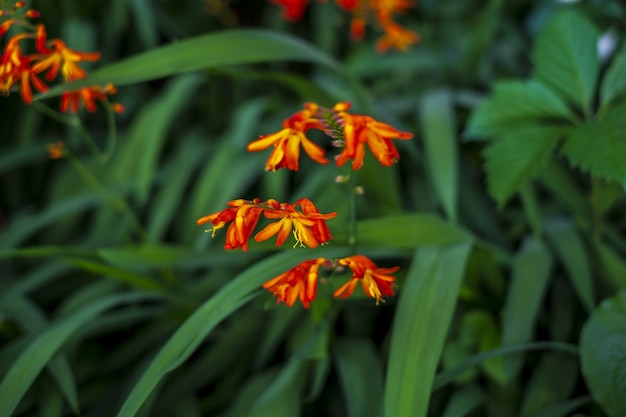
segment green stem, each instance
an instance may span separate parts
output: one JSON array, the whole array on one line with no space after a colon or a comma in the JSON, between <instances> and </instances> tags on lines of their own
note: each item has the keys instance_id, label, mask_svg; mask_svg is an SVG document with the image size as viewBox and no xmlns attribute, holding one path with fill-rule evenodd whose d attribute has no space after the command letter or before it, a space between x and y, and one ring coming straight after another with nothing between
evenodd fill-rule
<instances>
[{"instance_id":1,"label":"green stem","mask_svg":"<svg viewBox=\"0 0 626 417\"><path fill-rule=\"evenodd\" d=\"M105 108L107 112L107 126L108 130L107 147L105 152L102 156L103 162L108 162L114 153L116 148L117 139L117 135L115 119L115 113L112 106L107 100L103 102Z\"/></svg>"},{"instance_id":2,"label":"green stem","mask_svg":"<svg viewBox=\"0 0 626 417\"><path fill-rule=\"evenodd\" d=\"M357 254L357 235L356 212L356 197L357 195L354 183L354 173L350 173L347 185L349 189L350 198L349 219L349 231L348 244L350 245L352 254Z\"/></svg>"},{"instance_id":3,"label":"green stem","mask_svg":"<svg viewBox=\"0 0 626 417\"><path fill-rule=\"evenodd\" d=\"M133 226L144 241L149 241L150 237L139 221L132 210L125 201L117 197L104 187L100 181L95 176L82 162L82 161L75 156L66 148L66 155L72 166L83 180L90 186L104 195L111 202L113 207L118 211L126 214L129 218Z\"/></svg>"}]
</instances>

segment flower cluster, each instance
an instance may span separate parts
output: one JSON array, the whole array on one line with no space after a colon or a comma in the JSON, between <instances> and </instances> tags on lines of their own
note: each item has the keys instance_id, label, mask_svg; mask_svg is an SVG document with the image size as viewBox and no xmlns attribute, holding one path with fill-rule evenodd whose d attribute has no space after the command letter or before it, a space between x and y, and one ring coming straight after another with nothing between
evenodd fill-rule
<instances>
[{"instance_id":1,"label":"flower cluster","mask_svg":"<svg viewBox=\"0 0 626 417\"><path fill-rule=\"evenodd\" d=\"M360 283L363 291L366 295L375 299L377 304L382 301L384 302L383 296L393 296L394 292L392 288L395 282L395 277L390 275L399 269L398 267L388 268L380 268L368 258L362 255L356 255L336 260L332 260L324 258L318 258L302 262L291 269L266 282L263 286L275 295L277 302L282 302L291 307L298 298L305 308L309 308L310 304L316 297L320 265L326 265L330 268L337 268L341 266L346 266L352 271L352 277L334 292L334 298L345 298L353 294L355 287Z\"/></svg>"},{"instance_id":2,"label":"flower cluster","mask_svg":"<svg viewBox=\"0 0 626 417\"><path fill-rule=\"evenodd\" d=\"M15 35L8 40L0 58L0 91L7 96L13 88L18 88L22 99L27 105L33 102L33 88L39 92L44 92L48 90L47 82L55 80L59 74L65 83L87 77L87 72L77 64L83 61L97 61L101 55L97 52L89 53L71 50L61 39L48 39L45 27L42 23L34 26L30 23L30 19L39 17L40 13L32 9L24 11L25 1L19 1L10 9L0 9L0 17L5 19L0 25L0 37L5 35L12 26L22 26L26 30ZM103 87L98 86L86 87L73 91L63 93L60 107L62 112L70 112L74 113L82 106L92 113L96 108L95 101L105 101L108 95L115 93L116 89L111 83ZM21 42L28 39L34 40L35 54L27 54L22 50ZM123 107L117 103L112 106L117 113L123 111ZM42 76L46 82L41 78L41 73L46 73Z\"/></svg>"},{"instance_id":3,"label":"flower cluster","mask_svg":"<svg viewBox=\"0 0 626 417\"><path fill-rule=\"evenodd\" d=\"M336 165L343 166L347 161L352 160L352 169L359 170L363 164L366 143L376 159L384 166L390 166L399 160L399 154L391 139L407 140L413 137L412 133L400 131L385 123L376 120L369 116L349 113L350 103L346 102L341 102L329 109L320 106L314 103L305 103L304 109L284 120L282 125L283 129L278 132L261 137L248 145L247 150L253 152L260 151L273 146L273 149L266 163L266 171L274 171L285 167L291 170L298 170L298 163L301 145L307 155L319 164L328 164L324 150L305 136L309 129L319 129L332 138L335 146L342 146L343 150L335 159Z\"/></svg>"},{"instance_id":4,"label":"flower cluster","mask_svg":"<svg viewBox=\"0 0 626 417\"><path fill-rule=\"evenodd\" d=\"M414 6L412 0L336 0L337 4L344 10L352 14L351 29L351 35L354 40L362 40L368 20L375 20L385 33L379 40L376 47L379 52L383 53L390 49L395 49L406 52L410 45L417 43L420 39L418 34L398 24L393 18L394 14L402 14ZM283 8L283 17L288 20L296 21L302 18L309 0L271 0Z\"/></svg>"},{"instance_id":5,"label":"flower cluster","mask_svg":"<svg viewBox=\"0 0 626 417\"><path fill-rule=\"evenodd\" d=\"M293 204L287 203L280 203L272 199L262 202L259 198L252 200L239 199L228 202L229 208L203 217L197 220L198 225L210 223L213 227L209 230L215 237L215 232L230 223L226 233L225 250L241 248L244 252L248 250L248 242L262 214L268 219L275 220L255 235L253 239L259 243L277 235L276 246L281 246L292 233L296 241L293 248L297 246L315 248L321 244L327 243L332 237L325 221L335 217L337 213L321 214L310 200L303 198Z\"/></svg>"}]
</instances>

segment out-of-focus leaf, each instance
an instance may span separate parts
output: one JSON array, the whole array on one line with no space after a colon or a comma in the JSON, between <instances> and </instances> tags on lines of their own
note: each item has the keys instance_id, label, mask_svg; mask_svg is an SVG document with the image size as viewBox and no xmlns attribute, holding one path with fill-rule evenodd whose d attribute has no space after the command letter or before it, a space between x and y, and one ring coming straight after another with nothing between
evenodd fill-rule
<instances>
[{"instance_id":1,"label":"out-of-focus leaf","mask_svg":"<svg viewBox=\"0 0 626 417\"><path fill-rule=\"evenodd\" d=\"M596 29L584 16L572 11L564 11L555 15L549 22L547 26L539 36L536 41L532 56L535 67L534 74L536 78L542 81L573 103L579 105L586 113L590 111L598 75L599 65L597 50L597 43L598 37Z\"/></svg>"},{"instance_id":2,"label":"out-of-focus leaf","mask_svg":"<svg viewBox=\"0 0 626 417\"><path fill-rule=\"evenodd\" d=\"M469 243L455 245L432 247L424 247L417 250L413 263L407 275L407 279L400 294L392 331L385 390L384 408L386 417L399 417L404 416L421 417L427 415L433 380L453 313L456 306L458 294L464 272L466 260L471 248Z\"/></svg>"},{"instance_id":3,"label":"out-of-focus leaf","mask_svg":"<svg viewBox=\"0 0 626 417\"><path fill-rule=\"evenodd\" d=\"M300 392L302 385L302 375L304 368L303 362L298 360L291 360L261 395L257 398L247 416L250 417L265 417L269 416L284 417L298 417L300 414Z\"/></svg>"},{"instance_id":4,"label":"out-of-focus leaf","mask_svg":"<svg viewBox=\"0 0 626 417\"><path fill-rule=\"evenodd\" d=\"M484 151L486 162L487 179L490 193L501 207L525 182L530 180L541 171L551 156L561 134L561 129L557 127L549 127L537 125L527 125L502 134L502 138L492 141Z\"/></svg>"},{"instance_id":5,"label":"out-of-focus leaf","mask_svg":"<svg viewBox=\"0 0 626 417\"><path fill-rule=\"evenodd\" d=\"M586 396L555 404L550 405L540 412L532 415L531 417L562 417L571 416L573 411L590 402L590 398Z\"/></svg>"},{"instance_id":6,"label":"out-of-focus leaf","mask_svg":"<svg viewBox=\"0 0 626 417\"><path fill-rule=\"evenodd\" d=\"M626 413L626 363L626 291L622 291L617 295L601 302L584 325L581 335L580 344L582 372L592 396L597 403L601 405L605 412L612 417L623 417Z\"/></svg>"},{"instance_id":7,"label":"out-of-focus leaf","mask_svg":"<svg viewBox=\"0 0 626 417\"><path fill-rule=\"evenodd\" d=\"M530 416L537 412L542 410L551 405L568 399L577 382L578 368L577 358L558 352L548 352L543 354L538 365L534 368L532 376L525 385L526 387L520 414L522 416Z\"/></svg>"},{"instance_id":8,"label":"out-of-focus leaf","mask_svg":"<svg viewBox=\"0 0 626 417\"><path fill-rule=\"evenodd\" d=\"M568 159L571 164L592 175L609 179L621 183L626 182L626 143L623 139L623 133L626 129L626 102L609 109L603 118L579 125L572 130L561 151Z\"/></svg>"},{"instance_id":9,"label":"out-of-focus leaf","mask_svg":"<svg viewBox=\"0 0 626 417\"><path fill-rule=\"evenodd\" d=\"M102 85L111 82L118 86L153 80L177 74L224 66L250 63L293 60L317 63L339 69L339 64L330 57L322 53L309 44L289 35L265 30L243 29L235 29L198 36L153 49L117 62L93 72L83 79L58 86L39 96L35 99L52 97L60 94L64 91L71 91L83 87L94 85Z\"/></svg>"},{"instance_id":10,"label":"out-of-focus leaf","mask_svg":"<svg viewBox=\"0 0 626 417\"><path fill-rule=\"evenodd\" d=\"M445 222L435 215L418 213L419 214L406 214L389 216L381 218L368 219L357 222L357 241L359 245L366 246L396 248L414 248L418 246L456 243L470 241L472 238L470 234L459 228ZM338 236L336 241L341 241L342 237Z\"/></svg>"},{"instance_id":11,"label":"out-of-focus leaf","mask_svg":"<svg viewBox=\"0 0 626 417\"><path fill-rule=\"evenodd\" d=\"M524 82L516 81L505 81L496 83L493 93L473 111L465 135L469 138L480 138L484 139L503 134L526 125L552 119L572 120L573 116L564 102L549 88L537 81Z\"/></svg>"},{"instance_id":12,"label":"out-of-focus leaf","mask_svg":"<svg viewBox=\"0 0 626 417\"><path fill-rule=\"evenodd\" d=\"M75 267L91 273L119 281L136 288L151 291L157 291L162 290L162 286L152 278L146 275L141 275L127 270L106 265L92 260L68 257L69 258L64 258L64 261Z\"/></svg>"},{"instance_id":13,"label":"out-of-focus leaf","mask_svg":"<svg viewBox=\"0 0 626 417\"><path fill-rule=\"evenodd\" d=\"M547 224L545 229L547 236L554 247L557 255L567 271L573 286L583 306L588 312L592 310L595 303L595 298L590 264L584 244L570 222L560 219L552 219Z\"/></svg>"},{"instance_id":14,"label":"out-of-focus leaf","mask_svg":"<svg viewBox=\"0 0 626 417\"><path fill-rule=\"evenodd\" d=\"M146 201L154 176L161 150L169 128L171 124L189 101L189 97L203 79L199 76L194 74L181 77L170 82L160 96L146 105L134 121L124 145L120 151L120 158L116 162L117 177L124 179L132 179L136 181L138 198L142 203Z\"/></svg>"},{"instance_id":15,"label":"out-of-focus leaf","mask_svg":"<svg viewBox=\"0 0 626 417\"><path fill-rule=\"evenodd\" d=\"M0 384L0 417L10 417L21 399L42 369L52 358L62 346L74 333L91 320L108 309L123 303L144 300L150 297L144 294L129 293L110 297L91 304L79 311L54 323L40 334L29 344L12 365Z\"/></svg>"},{"instance_id":16,"label":"out-of-focus leaf","mask_svg":"<svg viewBox=\"0 0 626 417\"><path fill-rule=\"evenodd\" d=\"M541 307L544 295L549 281L552 264L552 260L548 247L542 242L534 238L527 238L515 258L512 268L512 277L502 314L503 318L502 345L522 343L532 340L532 332ZM509 375L515 375L522 366L522 357L519 355L505 358L505 369Z\"/></svg>"},{"instance_id":17,"label":"out-of-focus leaf","mask_svg":"<svg viewBox=\"0 0 626 417\"><path fill-rule=\"evenodd\" d=\"M601 87L601 101L603 107L615 100L626 94L626 44L615 56L603 79Z\"/></svg>"},{"instance_id":18,"label":"out-of-focus leaf","mask_svg":"<svg viewBox=\"0 0 626 417\"><path fill-rule=\"evenodd\" d=\"M597 256L602 267L604 277L617 289L626 288L626 263L623 257L616 253L614 250L597 239L593 239L592 243Z\"/></svg>"},{"instance_id":19,"label":"out-of-focus leaf","mask_svg":"<svg viewBox=\"0 0 626 417\"><path fill-rule=\"evenodd\" d=\"M420 112L423 135L427 154L430 177L434 184L440 200L448 219L452 222L456 222L457 216L458 182L458 147L456 139L456 124L454 111L449 91L440 90L426 95L421 101Z\"/></svg>"},{"instance_id":20,"label":"out-of-focus leaf","mask_svg":"<svg viewBox=\"0 0 626 417\"><path fill-rule=\"evenodd\" d=\"M505 355L516 354L522 352L538 350L555 350L569 353L574 355L578 355L578 349L576 346L559 342L534 342L532 343L525 343L514 345L505 346L486 352L479 354L469 358L452 368L437 374L433 382L432 391L436 391L451 382L460 375L472 368L490 359Z\"/></svg>"},{"instance_id":21,"label":"out-of-focus leaf","mask_svg":"<svg viewBox=\"0 0 626 417\"><path fill-rule=\"evenodd\" d=\"M170 338L157 354L143 373L125 401L117 417L126 417L135 416L148 397L153 393L158 384L165 376L169 372L176 368L190 356L216 325L250 299L251 292L260 287L263 282L283 272L298 263L310 257L311 253L299 253L285 252L264 260L247 269L232 280L215 295L199 307L179 328ZM316 256L329 257L338 257L346 254L347 250L328 248L323 248L317 251Z\"/></svg>"},{"instance_id":22,"label":"out-of-focus leaf","mask_svg":"<svg viewBox=\"0 0 626 417\"><path fill-rule=\"evenodd\" d=\"M472 384L455 391L448 402L443 417L462 417L470 413L484 402L485 395L482 389L478 385Z\"/></svg>"},{"instance_id":23,"label":"out-of-focus leaf","mask_svg":"<svg viewBox=\"0 0 626 417\"><path fill-rule=\"evenodd\" d=\"M333 351L349 417L382 417L383 391L383 374L381 360L372 342L367 339L352 339L345 338L335 341Z\"/></svg>"}]
</instances>

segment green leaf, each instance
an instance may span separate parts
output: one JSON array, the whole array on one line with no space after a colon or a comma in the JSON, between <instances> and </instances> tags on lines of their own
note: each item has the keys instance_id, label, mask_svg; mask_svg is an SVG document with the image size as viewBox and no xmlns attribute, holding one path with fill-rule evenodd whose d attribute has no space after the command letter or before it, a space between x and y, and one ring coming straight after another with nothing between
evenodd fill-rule
<instances>
[{"instance_id":1,"label":"green leaf","mask_svg":"<svg viewBox=\"0 0 626 417\"><path fill-rule=\"evenodd\" d=\"M595 252L601 266L604 278L612 284L613 288L617 289L626 288L626 263L623 256L617 253L610 247L606 245L597 239L593 239L592 242Z\"/></svg>"},{"instance_id":2,"label":"green leaf","mask_svg":"<svg viewBox=\"0 0 626 417\"><path fill-rule=\"evenodd\" d=\"M593 312L582 329L580 343L582 372L593 399L599 404L610 417L623 417L626 413L626 363L626 291L622 291L617 295L602 302Z\"/></svg>"},{"instance_id":3,"label":"green leaf","mask_svg":"<svg viewBox=\"0 0 626 417\"><path fill-rule=\"evenodd\" d=\"M472 113L465 136L469 138L489 138L513 131L530 123L535 123L557 119L573 120L574 116L563 101L549 88L540 82L534 81L523 82L519 81L506 81L496 83L494 90L490 97L480 104Z\"/></svg>"},{"instance_id":4,"label":"green leaf","mask_svg":"<svg viewBox=\"0 0 626 417\"><path fill-rule=\"evenodd\" d=\"M355 339L341 338L334 343L334 358L337 365L337 369L349 417L380 417L382 413L383 372L380 358L373 343L368 339Z\"/></svg>"},{"instance_id":5,"label":"green leaf","mask_svg":"<svg viewBox=\"0 0 626 417\"><path fill-rule=\"evenodd\" d=\"M120 158L116 162L116 172L119 178L136 180L138 189L137 191L139 199L142 203L146 201L153 179L162 148L170 126L189 101L189 97L200 85L202 78L197 75L188 75L171 81L160 95L145 106L135 119L127 137L123 149L119 152Z\"/></svg>"},{"instance_id":6,"label":"green leaf","mask_svg":"<svg viewBox=\"0 0 626 417\"><path fill-rule=\"evenodd\" d=\"M540 172L550 158L561 134L561 129L557 127L550 127L535 125L529 125L503 133L501 138L492 141L484 151L488 186L491 194L497 202L501 206L528 181Z\"/></svg>"},{"instance_id":7,"label":"green leaf","mask_svg":"<svg viewBox=\"0 0 626 417\"><path fill-rule=\"evenodd\" d=\"M152 394L159 383L168 373L182 364L194 352L204 339L222 320L230 315L249 300L252 292L260 287L262 283L285 271L299 262L309 259L312 255L306 251L287 251L257 263L234 278L215 295L200 306L178 329L169 339L150 363L141 376L126 399L117 417L128 417L136 415L148 397ZM323 248L317 250L314 256L329 257L336 257L345 256L348 251L344 249Z\"/></svg>"},{"instance_id":8,"label":"green leaf","mask_svg":"<svg viewBox=\"0 0 626 417\"><path fill-rule=\"evenodd\" d=\"M455 307L465 267L465 263L471 248L469 243L436 247L424 247L417 250L413 263L407 275L407 279L400 294L393 325L386 381L384 409L386 417L400 417L404 416L421 417L426 416L434 377Z\"/></svg>"},{"instance_id":9,"label":"green leaf","mask_svg":"<svg viewBox=\"0 0 626 417\"><path fill-rule=\"evenodd\" d=\"M291 36L265 30L239 29L212 33L191 38L153 49L107 66L91 73L86 78L56 87L36 97L37 100L57 96L63 92L93 85L101 85L111 82L118 86L153 80L177 74L230 65L290 60L312 62L335 68L339 67L338 63L309 44Z\"/></svg>"},{"instance_id":10,"label":"green leaf","mask_svg":"<svg viewBox=\"0 0 626 417\"><path fill-rule=\"evenodd\" d=\"M626 92L626 46L625 44L615 56L603 79L601 87L601 103L602 107L607 105L623 96Z\"/></svg>"},{"instance_id":11,"label":"green leaf","mask_svg":"<svg viewBox=\"0 0 626 417\"><path fill-rule=\"evenodd\" d=\"M590 402L590 397L585 396L562 402L550 405L540 412L532 415L531 417L564 417L573 415L572 412L586 404Z\"/></svg>"},{"instance_id":12,"label":"green leaf","mask_svg":"<svg viewBox=\"0 0 626 417\"><path fill-rule=\"evenodd\" d=\"M514 345L505 346L486 352L470 357L457 365L438 374L434 380L432 391L435 391L454 381L458 376L478 365L488 360L499 357L504 355L517 354L522 352L538 350L556 350L569 353L574 355L578 355L578 350L576 346L559 342L534 342L532 343L525 343Z\"/></svg>"},{"instance_id":13,"label":"green leaf","mask_svg":"<svg viewBox=\"0 0 626 417\"><path fill-rule=\"evenodd\" d=\"M24 350L8 371L0 385L0 417L7 417L11 416L19 402L40 372L49 362L68 339L77 331L106 310L120 304L135 301L143 300L150 297L144 294L132 293L113 296L92 303L71 315L63 318L50 326L33 340Z\"/></svg>"},{"instance_id":14,"label":"green leaf","mask_svg":"<svg viewBox=\"0 0 626 417\"><path fill-rule=\"evenodd\" d=\"M300 393L303 383L304 362L297 360L291 360L277 376L262 394L258 397L247 414L248 417L264 417L268 416L285 417L299 417L301 406Z\"/></svg>"},{"instance_id":15,"label":"green leaf","mask_svg":"<svg viewBox=\"0 0 626 417\"><path fill-rule=\"evenodd\" d=\"M581 124L572 130L561 151L568 159L571 164L594 176L601 177L622 183L626 181L626 140L624 140L624 131L626 131L626 102L616 107L609 109L603 119Z\"/></svg>"},{"instance_id":16,"label":"green leaf","mask_svg":"<svg viewBox=\"0 0 626 417\"><path fill-rule=\"evenodd\" d=\"M595 299L591 266L588 258L586 249L580 237L570 222L563 219L553 219L547 223L545 228L547 236L554 248L557 255L564 266L575 290L584 308L589 312L593 309L595 303Z\"/></svg>"},{"instance_id":17,"label":"green leaf","mask_svg":"<svg viewBox=\"0 0 626 417\"><path fill-rule=\"evenodd\" d=\"M359 245L366 246L397 248L414 248L418 246L466 242L472 239L471 235L462 229L451 225L445 222L438 217L430 214L417 213L388 216L380 218L368 219L357 222L357 241ZM337 237L337 241L341 241L341 237Z\"/></svg>"},{"instance_id":18,"label":"green leaf","mask_svg":"<svg viewBox=\"0 0 626 417\"><path fill-rule=\"evenodd\" d=\"M421 101L420 110L422 128L427 155L430 177L434 184L440 201L449 220L454 223L457 217L458 183L458 147L456 139L456 123L450 93L444 90L440 90L426 95Z\"/></svg>"},{"instance_id":19,"label":"green leaf","mask_svg":"<svg viewBox=\"0 0 626 417\"><path fill-rule=\"evenodd\" d=\"M534 238L527 238L514 260L512 268L512 277L502 314L503 318L502 345L521 343L532 340L532 333L540 310L542 306L543 297L548 285L552 264L552 260L549 250L543 242ZM506 358L505 363L505 369L509 375L515 375L522 366L521 356L512 357Z\"/></svg>"},{"instance_id":20,"label":"green leaf","mask_svg":"<svg viewBox=\"0 0 626 417\"><path fill-rule=\"evenodd\" d=\"M536 78L555 90L569 101L581 107L586 114L590 114L599 68L597 49L598 34L595 28L584 16L572 11L565 11L555 15L537 39L531 56L535 66L534 74Z\"/></svg>"},{"instance_id":21,"label":"green leaf","mask_svg":"<svg viewBox=\"0 0 626 417\"><path fill-rule=\"evenodd\" d=\"M454 392L451 397L446 407L443 417L462 417L468 414L473 410L484 402L485 395L482 389L478 385L472 384Z\"/></svg>"}]
</instances>

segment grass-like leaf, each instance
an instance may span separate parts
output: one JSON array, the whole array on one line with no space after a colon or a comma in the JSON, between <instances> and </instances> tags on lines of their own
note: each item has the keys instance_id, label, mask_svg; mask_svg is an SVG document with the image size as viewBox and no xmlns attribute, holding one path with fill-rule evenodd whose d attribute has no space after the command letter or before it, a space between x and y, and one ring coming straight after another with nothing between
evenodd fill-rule
<instances>
[{"instance_id":1,"label":"grass-like leaf","mask_svg":"<svg viewBox=\"0 0 626 417\"><path fill-rule=\"evenodd\" d=\"M561 128L531 125L510 131L491 143L484 151L486 162L487 180L490 193L501 207L522 185L539 173L549 159L558 142L561 132Z\"/></svg>"},{"instance_id":2,"label":"grass-like leaf","mask_svg":"<svg viewBox=\"0 0 626 417\"><path fill-rule=\"evenodd\" d=\"M386 381L384 409L386 417L400 417L405 416L422 417L427 415L433 380L456 303L465 267L466 260L471 248L469 243L455 245L434 247L423 247L418 250L413 264L407 275L407 279L400 295L393 325Z\"/></svg>"},{"instance_id":3,"label":"grass-like leaf","mask_svg":"<svg viewBox=\"0 0 626 417\"><path fill-rule=\"evenodd\" d=\"M599 70L598 56L596 47L598 37L596 29L584 16L572 11L565 11L557 14L550 20L547 26L537 39L532 56L535 67L534 73L535 77L584 110L586 114L590 112Z\"/></svg>"},{"instance_id":4,"label":"grass-like leaf","mask_svg":"<svg viewBox=\"0 0 626 417\"><path fill-rule=\"evenodd\" d=\"M426 95L421 102L420 111L430 176L446 214L451 221L455 223L457 216L458 184L458 147L456 137L456 122L450 94L446 91L441 90Z\"/></svg>"}]
</instances>

